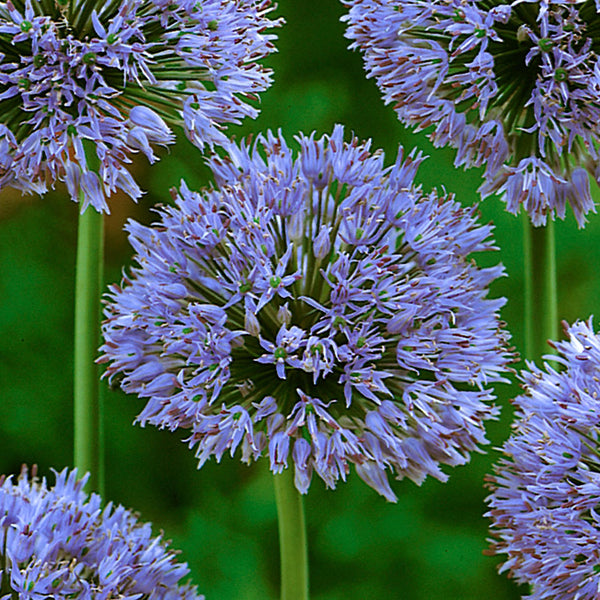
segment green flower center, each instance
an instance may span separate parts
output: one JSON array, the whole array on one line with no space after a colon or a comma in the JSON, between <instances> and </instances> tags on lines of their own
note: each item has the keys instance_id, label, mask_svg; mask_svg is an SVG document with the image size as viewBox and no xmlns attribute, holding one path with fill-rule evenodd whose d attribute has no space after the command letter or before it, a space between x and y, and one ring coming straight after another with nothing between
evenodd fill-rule
<instances>
[{"instance_id":1,"label":"green flower center","mask_svg":"<svg viewBox=\"0 0 600 600\"><path fill-rule=\"evenodd\" d=\"M568 76L568 72L566 69L562 68L557 68L554 74L554 80L558 82L561 82L566 80Z\"/></svg>"},{"instance_id":2,"label":"green flower center","mask_svg":"<svg viewBox=\"0 0 600 600\"><path fill-rule=\"evenodd\" d=\"M97 58L96 54L92 52L88 52L83 55L82 59L84 63L88 65L92 65L96 63Z\"/></svg>"},{"instance_id":3,"label":"green flower center","mask_svg":"<svg viewBox=\"0 0 600 600\"><path fill-rule=\"evenodd\" d=\"M287 352L284 348L278 347L274 352L274 358L277 360L282 360L286 358L287 356Z\"/></svg>"}]
</instances>

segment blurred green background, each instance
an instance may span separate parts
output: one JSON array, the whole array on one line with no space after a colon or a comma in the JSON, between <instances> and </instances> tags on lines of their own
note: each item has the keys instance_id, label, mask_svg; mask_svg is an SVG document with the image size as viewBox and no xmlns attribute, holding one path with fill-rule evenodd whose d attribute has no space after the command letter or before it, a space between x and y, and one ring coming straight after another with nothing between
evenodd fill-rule
<instances>
[{"instance_id":1,"label":"blurred green background","mask_svg":"<svg viewBox=\"0 0 600 600\"><path fill-rule=\"evenodd\" d=\"M409 600L509 600L527 592L496 573L496 561L481 554L487 545L483 479L509 431L511 415L508 399L519 391L517 385L498 387L503 418L489 426L490 451L474 457L469 465L454 470L447 485L429 479L420 488L407 481L392 484L400 502L391 505L353 475L335 491L327 491L316 477L306 499L313 600L370 600L395 598ZM180 548L196 583L209 600L266 600L277 597L279 572L276 514L270 473L262 462L249 468L226 457L221 464L210 463L198 472L192 452L180 441L185 435L130 426L143 404L137 398L106 390L107 497L139 511ZM61 188L44 198L24 197L7 189L0 194L0 473L18 472L22 463L37 463L43 475L72 464L72 316L77 209ZM476 202L481 173L456 171L452 165L452 151L434 150L424 137L403 130L391 108L384 106L374 82L365 78L361 56L348 50L339 18L345 10L338 2L280 0L276 13L288 21L279 31L278 53L266 62L275 70L275 84L262 97L262 114L257 120L228 130L238 137L269 128L281 130L290 140L297 131L327 133L336 122L385 150L391 163L400 143L409 149L418 144L430 156L416 177L426 189L443 186L465 204ZM129 216L145 222L153 221L152 205L169 200L168 190L184 177L192 188L206 184L209 176L199 152L182 139L151 168L142 160L135 162L136 178L148 192L138 206L122 197L112 199L112 213L106 220L106 282L118 281L132 254L121 228ZM559 270L559 313L567 321L592 315L599 293L600 217L592 216L586 230L578 231L572 216L557 225ZM502 314L518 347L522 347L522 219L506 214L500 201L488 198L481 206L482 220L495 222L499 252L481 259L505 264L508 276L493 286L493 295L510 299Z\"/></svg>"}]
</instances>

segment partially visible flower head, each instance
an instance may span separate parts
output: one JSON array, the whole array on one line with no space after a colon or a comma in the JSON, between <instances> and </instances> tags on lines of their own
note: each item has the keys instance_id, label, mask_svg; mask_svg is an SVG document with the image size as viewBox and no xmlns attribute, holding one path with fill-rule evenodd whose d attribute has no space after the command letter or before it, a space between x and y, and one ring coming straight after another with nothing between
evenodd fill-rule
<instances>
[{"instance_id":1,"label":"partially visible flower head","mask_svg":"<svg viewBox=\"0 0 600 600\"><path fill-rule=\"evenodd\" d=\"M155 161L154 147L174 143L171 125L182 126L190 140L200 148L227 141L221 127L226 123L237 123L245 116L255 117L258 111L249 102L270 85L270 72L255 61L274 51L272 36L263 31L280 23L266 18L271 8L271 0L122 0L114 2L50 0L39 2L10 0L0 4L0 187L12 186L27 192L42 193L57 180L65 181L72 199L83 203L82 210L90 203L99 211L108 211L106 199L119 188L136 200L142 192L127 168L131 153L143 152L151 162Z\"/></svg>"},{"instance_id":2,"label":"partially visible flower head","mask_svg":"<svg viewBox=\"0 0 600 600\"><path fill-rule=\"evenodd\" d=\"M593 0L575 1L525 0L509 3L493 0L342 0L349 7L347 36L353 41L351 47L363 50L368 74L376 79L387 103L392 103L402 122L419 130L432 127L431 140L438 146L451 145L457 149L456 166L485 166L486 181L480 190L483 196L501 193L510 212L517 213L522 205L535 225L545 224L548 216L564 218L567 204L571 206L579 226L584 226L586 213L596 210L590 192L588 175L600 179L598 144L600 140L600 3Z\"/></svg>"},{"instance_id":3,"label":"partially visible flower head","mask_svg":"<svg viewBox=\"0 0 600 600\"><path fill-rule=\"evenodd\" d=\"M177 585L188 572L187 564L176 562L176 555L160 537L152 537L151 524L139 523L136 515L120 506L106 505L103 509L99 495L86 496L82 489L88 477L77 480L77 470L69 472L65 469L56 475L55 487L48 488L45 480L40 481L23 471L17 481L8 476L0 486L0 576L2 597L35 600L41 598L95 600L122 598L146 600L204 600L190 584Z\"/></svg>"},{"instance_id":4,"label":"partially visible flower head","mask_svg":"<svg viewBox=\"0 0 600 600\"><path fill-rule=\"evenodd\" d=\"M565 325L568 341L556 343L557 357L550 357L563 367L559 372L546 364L544 372L531 363L531 372L524 372L525 393L514 400L517 410L512 435L503 447L504 458L495 466L495 475L489 478L492 493L488 500L493 533L492 552L507 557L500 571L506 571L519 582L532 585L531 599L565 599L596 600L600 586L600 523L598 513L600 502L600 336L594 332L591 319L587 322L577 322L571 326Z\"/></svg>"},{"instance_id":5,"label":"partially visible flower head","mask_svg":"<svg viewBox=\"0 0 600 600\"><path fill-rule=\"evenodd\" d=\"M491 249L490 226L478 226L474 209L463 209L449 197L423 193L412 181L422 156L414 154L385 169L383 154L354 139L345 143L341 125L328 136L299 136L300 151L297 158L280 135L259 136L254 146L230 146L228 156L210 159L219 188L193 193L183 183L174 206L161 209L161 222L151 228L129 221L128 229L138 265L120 286L113 285L107 301L102 362L110 362L105 374L120 381L124 390L149 399L137 421L162 427L190 429L189 445L195 448L200 462L239 450L246 463L267 453L274 473L294 464L297 489L306 493L314 471L331 488L348 474L351 462L364 480L391 501L396 499L387 479L387 470L420 483L428 474L445 481L440 465L461 465L485 438L483 422L497 414L486 384L500 380L509 359L497 314L504 301L486 299L488 284L503 273L502 266L480 269L467 257L471 252Z\"/></svg>"}]
</instances>

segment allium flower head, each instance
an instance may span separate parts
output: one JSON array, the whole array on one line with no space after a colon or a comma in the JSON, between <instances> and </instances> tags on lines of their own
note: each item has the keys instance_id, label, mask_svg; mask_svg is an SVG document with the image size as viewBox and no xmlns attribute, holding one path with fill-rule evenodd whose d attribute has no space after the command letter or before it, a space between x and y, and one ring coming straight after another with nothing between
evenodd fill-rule
<instances>
[{"instance_id":1,"label":"allium flower head","mask_svg":"<svg viewBox=\"0 0 600 600\"><path fill-rule=\"evenodd\" d=\"M522 205L535 225L545 224L548 216L564 218L569 203L580 226L584 226L586 213L595 209L590 193L588 173L598 181L600 174L598 144L600 137L600 14L600 3L592 0L578 1L519 0L509 3L493 0L342 0L349 7L347 36L353 41L351 47L363 50L368 74L376 79L387 103L392 103L402 122L419 130L434 127L430 137L436 146L451 145L457 149L455 165L484 166L486 181L480 190L483 196L501 193L510 212L517 213Z\"/></svg>"},{"instance_id":2,"label":"allium flower head","mask_svg":"<svg viewBox=\"0 0 600 600\"><path fill-rule=\"evenodd\" d=\"M267 453L274 473L294 464L297 489L306 493L314 471L331 488L348 474L351 462L364 480L391 501L395 499L385 471L420 482L428 475L446 480L439 464L465 464L471 451L485 441L483 421L497 414L485 385L499 379L509 360L497 313L504 301L486 299L488 284L502 273L502 266L480 269L467 257L471 252L491 249L490 226L477 226L474 209L463 209L449 197L423 193L412 181L422 156L414 154L385 169L383 154L354 139L345 144L341 125L329 137L299 136L300 152L296 158L280 134L259 136L253 147L232 145L227 156L210 159L218 187L194 194L183 184L173 206L161 209L161 223L149 228L130 221L128 229L138 265L120 286L113 286L107 302L102 361L110 363L106 375L120 380L122 388L149 400L137 421L162 427L190 429L189 445L195 448L200 462L239 450L246 463Z\"/></svg>"},{"instance_id":3,"label":"allium flower head","mask_svg":"<svg viewBox=\"0 0 600 600\"><path fill-rule=\"evenodd\" d=\"M72 200L83 201L82 210L90 203L99 211L108 211L106 199L119 188L136 200L142 192L127 169L130 153L143 152L152 163L156 160L153 148L174 143L171 125L182 126L190 140L200 148L227 140L222 130L223 123L236 123L246 116L256 116L257 111L249 102L270 84L270 73L255 61L275 50L265 29L278 23L267 19L271 0L125 0L98 3L91 0L46 0L38 2L11 0L0 4L0 189L7 185L29 192L43 192L57 180L65 180Z\"/></svg>"},{"instance_id":4,"label":"allium flower head","mask_svg":"<svg viewBox=\"0 0 600 600\"><path fill-rule=\"evenodd\" d=\"M76 470L69 472L65 469L57 475L55 487L48 488L45 480L30 479L25 469L15 483L10 476L0 484L0 576L2 597L36 600L41 598L95 600L118 598L156 600L204 600L190 584L178 585L179 580L189 572L186 564L176 562L176 555L160 537L152 537L150 523L139 523L136 515L120 506L109 504L102 508L100 496L93 494L88 497L82 490L88 477L78 480Z\"/></svg>"},{"instance_id":5,"label":"allium flower head","mask_svg":"<svg viewBox=\"0 0 600 600\"><path fill-rule=\"evenodd\" d=\"M591 318L588 322L577 322L571 326L565 325L568 341L556 343L557 357L547 357L557 361L563 367L558 372L546 363L544 372L531 363L531 372L524 372L525 394L515 399L517 410L512 434L503 449L505 457L495 467L495 476L490 478L492 493L488 500L494 538L491 552L507 557L500 570L506 571L519 582L532 584L531 599L566 599L593 600L598 598L600 586L600 518L597 511L600 501L600 336L593 331Z\"/></svg>"}]
</instances>

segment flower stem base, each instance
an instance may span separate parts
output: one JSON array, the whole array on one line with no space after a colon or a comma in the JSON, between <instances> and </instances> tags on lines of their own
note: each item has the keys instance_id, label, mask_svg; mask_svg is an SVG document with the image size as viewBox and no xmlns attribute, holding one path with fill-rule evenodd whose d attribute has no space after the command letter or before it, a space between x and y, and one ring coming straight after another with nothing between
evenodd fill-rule
<instances>
[{"instance_id":1,"label":"flower stem base","mask_svg":"<svg viewBox=\"0 0 600 600\"><path fill-rule=\"evenodd\" d=\"M302 497L294 485L293 469L289 468L274 476L275 493L277 506L280 544L281 576L281 600L308 600L308 565L305 521Z\"/></svg>"},{"instance_id":2,"label":"flower stem base","mask_svg":"<svg viewBox=\"0 0 600 600\"><path fill-rule=\"evenodd\" d=\"M74 380L74 464L78 469L80 477L90 471L89 485L91 490L102 493L103 489L102 407L99 372L95 360L97 356L100 339L100 299L103 283L103 216L90 206L79 218L76 267L75 300Z\"/></svg>"},{"instance_id":3,"label":"flower stem base","mask_svg":"<svg viewBox=\"0 0 600 600\"><path fill-rule=\"evenodd\" d=\"M525 294L525 359L539 361L544 354L552 353L552 348L548 345L547 340L557 340L559 328L557 301L556 265L554 223L550 218L545 227L534 227L529 220L529 216L525 212L524 217Z\"/></svg>"}]
</instances>

